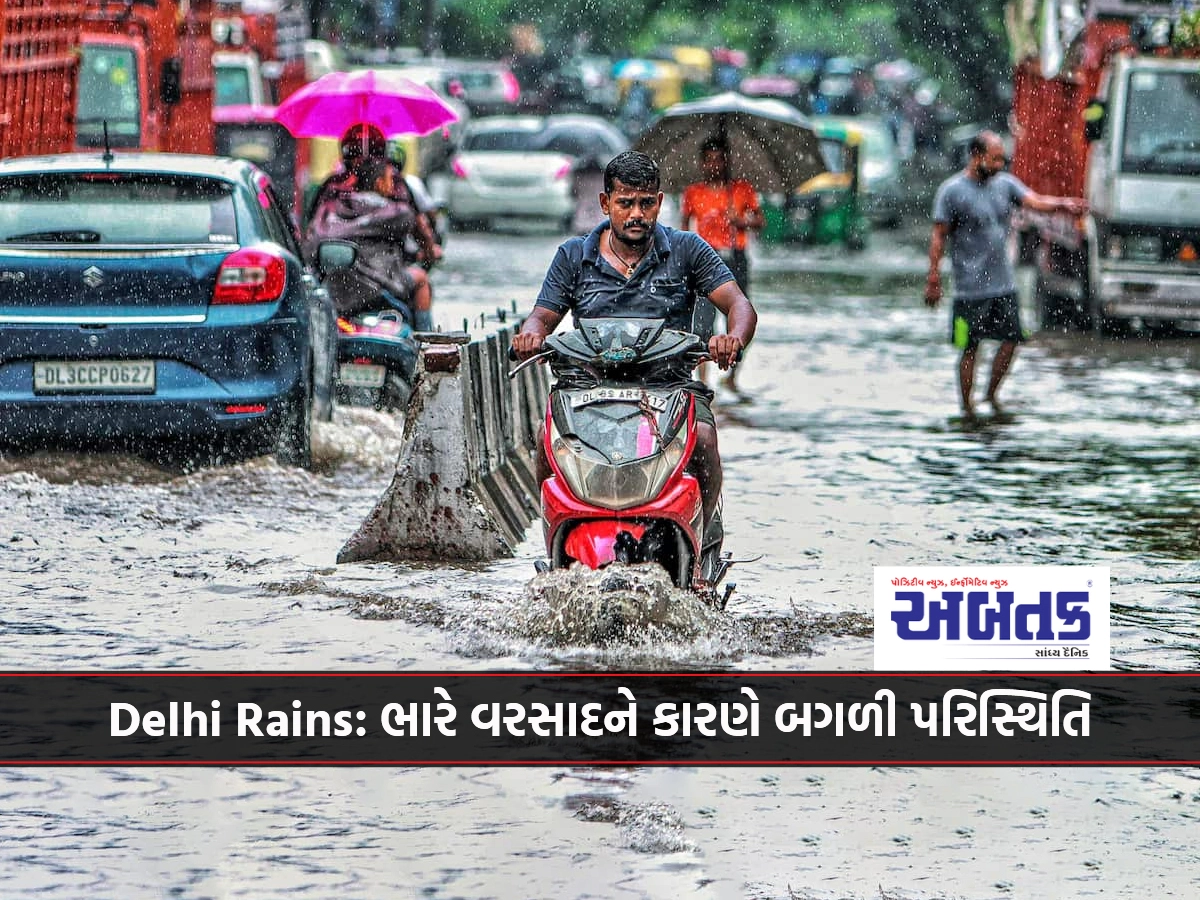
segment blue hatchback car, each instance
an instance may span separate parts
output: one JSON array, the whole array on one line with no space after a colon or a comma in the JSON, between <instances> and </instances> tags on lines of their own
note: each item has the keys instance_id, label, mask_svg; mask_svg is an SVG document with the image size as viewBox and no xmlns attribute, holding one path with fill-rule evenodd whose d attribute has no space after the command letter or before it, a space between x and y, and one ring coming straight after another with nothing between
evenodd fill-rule
<instances>
[{"instance_id":1,"label":"blue hatchback car","mask_svg":"<svg viewBox=\"0 0 1200 900\"><path fill-rule=\"evenodd\" d=\"M263 172L247 161L204 156L129 153L110 156L75 154L0 160L0 441L7 445L50 444L120 445L137 451L143 440L166 439L195 446L220 446L242 455L272 451L287 464L310 465L312 416L330 416L336 351L335 313L327 293L305 266L293 225Z\"/></svg>"}]
</instances>

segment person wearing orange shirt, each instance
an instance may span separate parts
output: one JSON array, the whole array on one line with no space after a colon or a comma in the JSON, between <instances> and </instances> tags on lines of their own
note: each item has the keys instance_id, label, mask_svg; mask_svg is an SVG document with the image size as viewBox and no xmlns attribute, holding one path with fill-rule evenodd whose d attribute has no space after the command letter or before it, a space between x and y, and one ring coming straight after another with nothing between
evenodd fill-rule
<instances>
[{"instance_id":1,"label":"person wearing orange shirt","mask_svg":"<svg viewBox=\"0 0 1200 900\"><path fill-rule=\"evenodd\" d=\"M739 288L749 297L749 269L747 255L748 233L762 228L765 220L754 188L747 180L730 178L728 143L718 137L711 137L701 145L700 165L704 180L689 185L682 194L680 217L682 230L693 230L721 256L732 272ZM706 299L697 302L692 329L705 340L714 332L715 308ZM731 367L725 381L726 387L736 391L735 367Z\"/></svg>"}]
</instances>

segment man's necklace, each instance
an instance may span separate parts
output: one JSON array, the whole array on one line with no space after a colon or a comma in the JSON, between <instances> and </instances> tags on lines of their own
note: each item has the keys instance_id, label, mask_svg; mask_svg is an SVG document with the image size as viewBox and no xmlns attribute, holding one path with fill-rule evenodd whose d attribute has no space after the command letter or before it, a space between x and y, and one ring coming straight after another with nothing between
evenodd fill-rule
<instances>
[{"instance_id":1,"label":"man's necklace","mask_svg":"<svg viewBox=\"0 0 1200 900\"><path fill-rule=\"evenodd\" d=\"M608 241L611 253L619 259L627 267L626 276L629 277L633 275L637 266L645 256L649 249L649 242L637 258L632 262L625 259L621 254L616 251L612 237L612 229L608 233Z\"/></svg>"}]
</instances>

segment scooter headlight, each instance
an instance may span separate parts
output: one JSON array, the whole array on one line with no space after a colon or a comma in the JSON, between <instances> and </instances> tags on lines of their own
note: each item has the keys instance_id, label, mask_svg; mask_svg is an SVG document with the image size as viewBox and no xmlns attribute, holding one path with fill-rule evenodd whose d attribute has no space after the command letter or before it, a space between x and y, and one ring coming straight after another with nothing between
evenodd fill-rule
<instances>
[{"instance_id":1,"label":"scooter headlight","mask_svg":"<svg viewBox=\"0 0 1200 900\"><path fill-rule=\"evenodd\" d=\"M648 503L658 495L683 458L684 444L680 435L676 435L660 453L627 462L612 464L584 446L581 442L558 434L555 429L551 445L557 465L573 494L580 499L608 509L623 510Z\"/></svg>"}]
</instances>

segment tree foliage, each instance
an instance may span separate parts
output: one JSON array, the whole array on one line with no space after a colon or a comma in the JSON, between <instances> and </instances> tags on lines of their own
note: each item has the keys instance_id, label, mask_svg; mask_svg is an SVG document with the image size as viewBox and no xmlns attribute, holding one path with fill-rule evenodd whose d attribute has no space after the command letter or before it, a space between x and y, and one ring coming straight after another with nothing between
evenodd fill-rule
<instances>
[{"instance_id":1,"label":"tree foliage","mask_svg":"<svg viewBox=\"0 0 1200 900\"><path fill-rule=\"evenodd\" d=\"M974 101L981 118L996 118L1007 105L1007 88L1010 82L1007 42L1003 26L1003 0L905 0L896 4L897 27L913 47L920 50L924 58L942 78L955 80Z\"/></svg>"},{"instance_id":2,"label":"tree foliage","mask_svg":"<svg viewBox=\"0 0 1200 900\"><path fill-rule=\"evenodd\" d=\"M663 44L732 47L746 51L756 67L792 50L818 50L837 55L860 55L878 59L908 55L946 82L981 117L995 116L1005 107L1008 76L1007 46L1003 28L1003 0L643 0L638 4L621 0L445 0L407 0L405 31L394 36L397 42L419 47L430 24L447 55L499 57L511 52L510 27L522 22L538 26L550 55L567 56L580 48L616 56L644 54ZM333 21L364 29L378 0L309 0L319 27ZM435 15L436 23L421 21Z\"/></svg>"}]
</instances>

